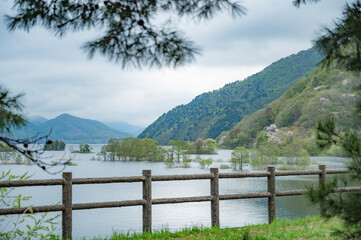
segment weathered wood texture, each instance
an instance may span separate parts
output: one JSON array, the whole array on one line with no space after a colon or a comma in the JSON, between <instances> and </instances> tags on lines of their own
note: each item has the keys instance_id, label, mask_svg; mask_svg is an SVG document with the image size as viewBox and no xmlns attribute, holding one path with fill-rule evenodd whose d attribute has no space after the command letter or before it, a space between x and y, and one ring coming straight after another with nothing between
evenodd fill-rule
<instances>
[{"instance_id":1,"label":"weathered wood texture","mask_svg":"<svg viewBox=\"0 0 361 240\"><path fill-rule=\"evenodd\" d=\"M63 179L46 179L42 180L26 180L8 181L0 181L0 187L14 187L33 186L42 186L59 185L63 185L64 182Z\"/></svg>"},{"instance_id":2,"label":"weathered wood texture","mask_svg":"<svg viewBox=\"0 0 361 240\"><path fill-rule=\"evenodd\" d=\"M240 178L257 177L266 177L270 175L270 173L266 172L242 172L240 173L219 173L219 178Z\"/></svg>"},{"instance_id":3,"label":"weathered wood texture","mask_svg":"<svg viewBox=\"0 0 361 240\"><path fill-rule=\"evenodd\" d=\"M278 197L287 196L291 196L302 195L307 192L307 189L299 189L301 190L296 190L280 191L276 191L276 196Z\"/></svg>"},{"instance_id":4,"label":"weathered wood texture","mask_svg":"<svg viewBox=\"0 0 361 240\"><path fill-rule=\"evenodd\" d=\"M197 197L189 197L171 198L166 198L154 199L152 200L152 204L156 205L157 204L171 204L180 203L197 202L212 201L212 197L210 196L199 196Z\"/></svg>"},{"instance_id":5,"label":"weathered wood texture","mask_svg":"<svg viewBox=\"0 0 361 240\"><path fill-rule=\"evenodd\" d=\"M79 203L73 204L72 209L73 210L83 210L87 209L106 208L124 207L133 206L142 206L146 204L146 201L144 200L127 200L125 201L117 201L107 202L87 203Z\"/></svg>"},{"instance_id":6,"label":"weathered wood texture","mask_svg":"<svg viewBox=\"0 0 361 240\"><path fill-rule=\"evenodd\" d=\"M152 181L151 170L143 170L143 177L144 175L145 179L143 182L143 200L145 200L145 202L143 206L143 232L151 232L152 220L152 194L151 183Z\"/></svg>"},{"instance_id":7,"label":"weathered wood texture","mask_svg":"<svg viewBox=\"0 0 361 240\"><path fill-rule=\"evenodd\" d=\"M262 198L267 198L271 196L272 195L268 192L262 192L258 193L250 193L238 194L234 194L220 195L219 198L221 200L230 200L245 199Z\"/></svg>"},{"instance_id":8,"label":"weathered wood texture","mask_svg":"<svg viewBox=\"0 0 361 240\"><path fill-rule=\"evenodd\" d=\"M268 198L268 222L270 223L274 222L273 221L276 217L276 192L275 187L276 189L275 172L275 168L274 166L270 166L266 168L268 169L267 170L270 174L267 178L267 185L268 191L270 194L270 196Z\"/></svg>"},{"instance_id":9,"label":"weathered wood texture","mask_svg":"<svg viewBox=\"0 0 361 240\"><path fill-rule=\"evenodd\" d=\"M218 226L219 226L219 183L219 177L218 168L212 168L210 169L212 176L210 183L211 184L210 189L210 193L212 198L211 203L211 224L213 227Z\"/></svg>"},{"instance_id":10,"label":"weathered wood texture","mask_svg":"<svg viewBox=\"0 0 361 240\"><path fill-rule=\"evenodd\" d=\"M329 169L331 170L326 170L326 174L336 174L347 173L350 171L347 169Z\"/></svg>"},{"instance_id":11,"label":"weathered wood texture","mask_svg":"<svg viewBox=\"0 0 361 240\"><path fill-rule=\"evenodd\" d=\"M320 170L292 170L290 171L279 171L275 172L275 176L289 176L306 175L316 175L320 174Z\"/></svg>"},{"instance_id":12,"label":"weathered wood texture","mask_svg":"<svg viewBox=\"0 0 361 240\"><path fill-rule=\"evenodd\" d=\"M138 176L134 177L116 177L98 178L81 178L73 179L73 184L98 184L117 183L121 183L138 182L142 182L146 179L145 178L144 176Z\"/></svg>"},{"instance_id":13,"label":"weathered wood texture","mask_svg":"<svg viewBox=\"0 0 361 240\"><path fill-rule=\"evenodd\" d=\"M210 174L194 174L190 175L162 175L154 176L152 177L152 181L171 181L188 180L198 180L207 179L211 179L212 175Z\"/></svg>"},{"instance_id":14,"label":"weathered wood texture","mask_svg":"<svg viewBox=\"0 0 361 240\"><path fill-rule=\"evenodd\" d=\"M70 172L64 172L63 174L64 184L62 187L62 204L64 205L64 209L62 212L62 238L65 239L71 239L72 237L72 173Z\"/></svg>"},{"instance_id":15,"label":"weathered wood texture","mask_svg":"<svg viewBox=\"0 0 361 240\"><path fill-rule=\"evenodd\" d=\"M326 165L319 165L319 170L285 171L276 171L273 166L268 167L266 172L240 173L219 173L217 168L211 168L210 173L206 174L178 175L164 175L152 176L150 170L144 170L142 176L129 177L97 178L82 178L72 179L72 173L63 173L63 179L57 179L33 180L11 181L0 181L0 187L44 186L57 185L61 185L63 195L62 200L62 204L51 206L40 206L16 208L8 208L0 209L0 215L20 214L27 213L62 211L62 237L71 239L72 235L72 211L77 210L101 208L111 208L120 207L139 206L143 206L143 231L147 232L151 232L152 228L152 205L165 204L171 204L193 202L211 202L211 222L212 226L219 226L220 213L219 208L219 200L226 200L260 198L268 198L268 221L271 222L276 218L276 197L291 196L301 195L307 192L307 189L302 189L283 191L276 191L276 177L302 175L318 175L320 184L326 183L326 174L332 174L347 173L348 169L336 169L326 170ZM143 199L107 202L85 203L72 203L72 185L89 184L128 183L133 183L142 181L143 187ZM152 199L152 181L182 181L184 180L210 180L210 196L167 198ZM245 178L248 177L267 177L267 192L233 194L219 195L219 179L240 178ZM332 190L335 192L350 192L361 191L361 187L345 187ZM321 215L323 209L321 204Z\"/></svg>"},{"instance_id":16,"label":"weathered wood texture","mask_svg":"<svg viewBox=\"0 0 361 240\"><path fill-rule=\"evenodd\" d=\"M11 208L6 208L0 209L0 215L8 215L17 214L32 213L51 212L63 211L65 209L64 206L65 205L49 205L47 206L39 206L29 207Z\"/></svg>"}]
</instances>

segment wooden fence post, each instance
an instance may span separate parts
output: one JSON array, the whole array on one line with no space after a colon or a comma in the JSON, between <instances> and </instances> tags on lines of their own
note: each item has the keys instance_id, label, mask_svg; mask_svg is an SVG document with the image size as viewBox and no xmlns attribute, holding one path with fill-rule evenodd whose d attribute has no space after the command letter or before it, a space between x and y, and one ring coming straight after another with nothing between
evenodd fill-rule
<instances>
[{"instance_id":1,"label":"wooden fence post","mask_svg":"<svg viewBox=\"0 0 361 240\"><path fill-rule=\"evenodd\" d=\"M212 227L219 226L219 181L219 175L218 168L211 168L210 171L212 175L211 182L211 195L212 199L211 204L211 223Z\"/></svg>"},{"instance_id":2,"label":"wooden fence post","mask_svg":"<svg viewBox=\"0 0 361 240\"><path fill-rule=\"evenodd\" d=\"M70 172L63 172L62 176L64 181L62 188L62 204L63 204L65 208L62 213L62 238L65 239L71 239L72 237L72 173Z\"/></svg>"},{"instance_id":3,"label":"wooden fence post","mask_svg":"<svg viewBox=\"0 0 361 240\"><path fill-rule=\"evenodd\" d=\"M269 224L273 222L273 221L276 217L276 203L275 178L275 167L273 166L269 166L268 165L267 170L270 174L267 179L268 192L272 195L269 197L268 198L268 220Z\"/></svg>"},{"instance_id":4,"label":"wooden fence post","mask_svg":"<svg viewBox=\"0 0 361 240\"><path fill-rule=\"evenodd\" d=\"M326 165L318 165L320 171L321 169L321 173L319 175L319 187L324 187L326 183ZM326 214L326 209L324 209L324 202L323 204L324 199L322 199L320 203L320 214L321 216L325 216Z\"/></svg>"},{"instance_id":5,"label":"wooden fence post","mask_svg":"<svg viewBox=\"0 0 361 240\"><path fill-rule=\"evenodd\" d=\"M151 180L152 182L151 175L151 170L143 170L143 176L145 177L145 181L143 183L143 198L146 202L143 206L143 232L151 232L152 230L152 199Z\"/></svg>"}]
</instances>

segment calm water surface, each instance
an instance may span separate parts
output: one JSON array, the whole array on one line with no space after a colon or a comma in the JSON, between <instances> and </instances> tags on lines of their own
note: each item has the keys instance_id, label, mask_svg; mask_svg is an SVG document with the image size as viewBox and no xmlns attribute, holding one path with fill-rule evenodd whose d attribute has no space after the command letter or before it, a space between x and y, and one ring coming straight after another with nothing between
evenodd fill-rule
<instances>
[{"instance_id":1,"label":"calm water surface","mask_svg":"<svg viewBox=\"0 0 361 240\"><path fill-rule=\"evenodd\" d=\"M73 211L73 236L77 238L110 235L114 231L126 232L131 231L140 232L142 227L142 206L119 208L84 210ZM103 162L90 160L96 154L78 154L72 157L77 166L68 166L65 171L73 172L73 178L88 177L141 176L144 169L152 169L152 175L188 174L203 173L209 173L209 169L199 169L197 163L192 163L193 168L184 169L178 168L166 168L164 163L140 162ZM192 203L157 205L152 206L153 222L153 229L167 228L174 230L194 225L210 226L210 202ZM252 199L248 200L229 200L220 202L220 221L221 227L234 227L267 222L267 199ZM118 184L80 185L73 185L73 203L79 203L142 199L142 183L120 183ZM188 181L152 182L152 198L199 196L210 195L210 180L194 180ZM294 218L317 214L318 210L313 207L301 196L277 198L277 218ZM267 187L266 178L250 178L246 179L220 179L220 194L230 194L266 191ZM51 186L49 187L24 187L16 189L14 192L33 197L27 204L40 205L46 205L61 202L61 186ZM302 176L300 177L278 177L276 183L276 190L302 189L318 181L317 176ZM13 174L21 174L27 171L33 175L32 179L61 178L61 174L49 175L35 166L23 165L0 165L1 170L7 170L11 169ZM344 168L344 158L318 157L313 159L319 163L326 163L328 168ZM220 150L217 155L203 156L201 157L210 157L215 160L212 167L217 167L230 159L231 150ZM63 152L50 152L46 154L51 159L66 158L70 156L69 151ZM102 145L92 145L94 152L98 152ZM220 169L220 172L233 172L229 169L224 170ZM66 145L70 147L77 148L77 145ZM244 171L252 171L247 166Z\"/></svg>"}]
</instances>

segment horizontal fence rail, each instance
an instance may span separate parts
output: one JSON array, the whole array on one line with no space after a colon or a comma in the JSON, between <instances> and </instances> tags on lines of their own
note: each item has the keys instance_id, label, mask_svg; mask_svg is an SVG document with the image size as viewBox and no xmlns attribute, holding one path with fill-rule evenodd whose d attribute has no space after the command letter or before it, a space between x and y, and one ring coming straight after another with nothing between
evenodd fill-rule
<instances>
[{"instance_id":1,"label":"horizontal fence rail","mask_svg":"<svg viewBox=\"0 0 361 240\"><path fill-rule=\"evenodd\" d=\"M282 191L276 191L276 177L287 176L312 175L319 175L319 184L326 183L326 174L334 174L347 173L348 169L336 169L326 170L326 165L319 165L319 170L313 170L281 171L275 171L274 166L269 166L266 172L238 173L219 173L217 168L211 168L209 174L175 175L160 175L152 176L150 170L143 170L143 176L126 177L86 178L72 178L72 173L68 172L63 173L62 179L29 180L9 181L0 181L0 187L5 188L12 187L45 186L58 185L62 186L62 204L55 205L13 208L6 208L0 209L0 215L22 214L27 213L50 212L62 211L62 235L63 239L72 238L72 210L78 210L104 208L113 208L135 206L143 206L143 231L151 232L152 224L152 205L185 203L194 202L211 202L211 222L212 226L219 226L219 200L226 200L264 198L268 198L268 222L270 223L276 218L276 197L291 196L301 195L307 192L307 189L302 189ZM72 185L93 184L124 183L132 183L135 182L142 182L143 186L143 199L92 203L72 203ZM187 180L210 180L210 196L164 198L152 199L152 182L161 181L184 181ZM267 192L233 194L219 195L219 179L240 178L258 178L261 177L267 177ZM334 192L350 192L361 191L361 187L343 187L334 189ZM321 211L321 215L325 213Z\"/></svg>"}]
</instances>

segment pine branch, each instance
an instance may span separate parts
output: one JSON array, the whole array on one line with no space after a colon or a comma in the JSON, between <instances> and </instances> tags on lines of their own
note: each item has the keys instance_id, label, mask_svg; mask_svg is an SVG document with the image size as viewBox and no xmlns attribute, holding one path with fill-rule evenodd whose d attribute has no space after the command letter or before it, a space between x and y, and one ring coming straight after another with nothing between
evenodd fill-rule
<instances>
[{"instance_id":1,"label":"pine branch","mask_svg":"<svg viewBox=\"0 0 361 240\"><path fill-rule=\"evenodd\" d=\"M129 65L138 67L145 66L151 67L155 66L160 67L166 66L177 67L193 61L200 51L198 47L173 26L172 28L166 27L172 21L168 19L158 26L158 17L165 12L179 17L190 16L198 20L208 20L227 9L234 18L245 14L245 8L237 2L229 0L150 0L142 0L126 1L116 0L112 1L106 0L87 0L83 1L71 0L62 1L30 0L15 0L13 7L14 15L6 15L6 23L9 31L20 29L27 31L36 26L41 26L61 37L70 31L77 31L93 29L104 30L104 34L97 39L85 42L81 48L91 57L98 53L113 61L122 63L123 68Z\"/></svg>"}]
</instances>

